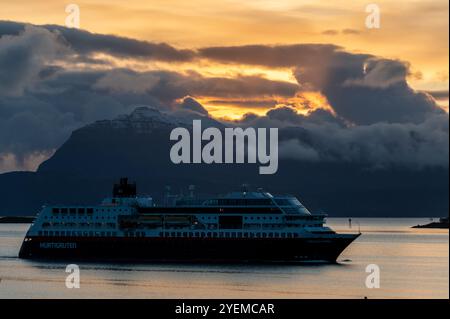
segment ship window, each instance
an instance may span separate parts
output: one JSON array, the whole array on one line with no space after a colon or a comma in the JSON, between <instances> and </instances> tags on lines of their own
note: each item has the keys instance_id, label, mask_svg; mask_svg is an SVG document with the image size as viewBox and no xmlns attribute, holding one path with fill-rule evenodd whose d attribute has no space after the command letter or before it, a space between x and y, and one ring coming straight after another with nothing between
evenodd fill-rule
<instances>
[{"instance_id":1,"label":"ship window","mask_svg":"<svg viewBox=\"0 0 450 319\"><path fill-rule=\"evenodd\" d=\"M52 211L52 213L56 214L59 213L59 208L53 208Z\"/></svg>"},{"instance_id":2,"label":"ship window","mask_svg":"<svg viewBox=\"0 0 450 319\"><path fill-rule=\"evenodd\" d=\"M78 214L84 214L85 213L85 209L83 208L79 208L78 210Z\"/></svg>"},{"instance_id":3,"label":"ship window","mask_svg":"<svg viewBox=\"0 0 450 319\"><path fill-rule=\"evenodd\" d=\"M298 233L294 233L294 238L298 238L299 237Z\"/></svg>"},{"instance_id":4,"label":"ship window","mask_svg":"<svg viewBox=\"0 0 450 319\"><path fill-rule=\"evenodd\" d=\"M61 214L67 214L68 210L67 208L62 208L61 210Z\"/></svg>"},{"instance_id":5,"label":"ship window","mask_svg":"<svg viewBox=\"0 0 450 319\"><path fill-rule=\"evenodd\" d=\"M269 238L273 238L273 233L269 233L268 236Z\"/></svg>"},{"instance_id":6,"label":"ship window","mask_svg":"<svg viewBox=\"0 0 450 319\"><path fill-rule=\"evenodd\" d=\"M76 213L76 209L74 208L70 208L70 213L71 215L75 215Z\"/></svg>"},{"instance_id":7,"label":"ship window","mask_svg":"<svg viewBox=\"0 0 450 319\"><path fill-rule=\"evenodd\" d=\"M91 214L89 215L93 214L93 208L87 208L87 214Z\"/></svg>"},{"instance_id":8,"label":"ship window","mask_svg":"<svg viewBox=\"0 0 450 319\"><path fill-rule=\"evenodd\" d=\"M220 228L229 229L238 229L242 228L242 222L243 224L242 217L243 216L219 216L219 226Z\"/></svg>"}]
</instances>

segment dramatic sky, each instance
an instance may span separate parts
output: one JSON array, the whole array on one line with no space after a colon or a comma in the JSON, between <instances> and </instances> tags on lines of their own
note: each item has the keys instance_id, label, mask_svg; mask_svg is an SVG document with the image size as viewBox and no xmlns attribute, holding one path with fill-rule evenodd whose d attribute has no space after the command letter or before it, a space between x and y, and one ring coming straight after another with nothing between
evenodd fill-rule
<instances>
[{"instance_id":1,"label":"dramatic sky","mask_svg":"<svg viewBox=\"0 0 450 319\"><path fill-rule=\"evenodd\" d=\"M296 136L282 147L282 155L305 160L366 161L377 167L389 165L407 165L415 169L426 166L448 167L448 95L449 21L447 0L398 1L376 1L381 11L381 28L369 29L365 26L367 1L277 0L191 0L86 0L72 1L80 7L80 29L65 28L67 2L60 0L19 0L2 2L0 13L0 171L33 170L65 141L73 130L96 120L113 118L120 114L129 113L138 105L149 105L168 112L176 112L181 109L200 113L242 125L272 126L301 128L308 132L308 143Z\"/></svg>"}]
</instances>

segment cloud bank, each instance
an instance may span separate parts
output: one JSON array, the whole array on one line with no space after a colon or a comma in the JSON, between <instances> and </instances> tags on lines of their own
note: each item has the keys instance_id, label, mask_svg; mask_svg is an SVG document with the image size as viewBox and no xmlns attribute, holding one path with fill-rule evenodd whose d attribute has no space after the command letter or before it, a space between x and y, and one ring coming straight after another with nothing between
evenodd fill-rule
<instances>
[{"instance_id":1,"label":"cloud bank","mask_svg":"<svg viewBox=\"0 0 450 319\"><path fill-rule=\"evenodd\" d=\"M68 137L73 130L97 120L110 119L133 110L136 105L150 105L170 113L208 115L207 109L197 101L206 96L219 103L241 99L249 106L259 107L261 96L274 103L266 115L248 114L232 124L245 126L280 127L284 132L280 150L283 157L304 161L336 161L366 163L371 167L403 166L416 169L426 166L448 167L448 115L438 107L433 97L448 93L429 93L415 91L408 84L407 79L411 72L407 62L379 57L369 54L352 53L332 44L260 45L190 49L178 49L165 43L154 43L55 26L33 26L12 22L0 22L0 172L14 169L28 169L58 148ZM140 72L124 67L117 67L98 57L99 53L117 58L178 64L205 61L220 64L251 65L269 69L290 68L297 83L268 79L259 75L211 76L194 71L182 72L162 68ZM291 98L308 91L318 92L328 101L329 108L310 109L306 114L300 114L295 107L275 105L277 97ZM73 62L82 61L88 66L73 67ZM90 67L102 63L104 68Z\"/></svg>"}]
</instances>

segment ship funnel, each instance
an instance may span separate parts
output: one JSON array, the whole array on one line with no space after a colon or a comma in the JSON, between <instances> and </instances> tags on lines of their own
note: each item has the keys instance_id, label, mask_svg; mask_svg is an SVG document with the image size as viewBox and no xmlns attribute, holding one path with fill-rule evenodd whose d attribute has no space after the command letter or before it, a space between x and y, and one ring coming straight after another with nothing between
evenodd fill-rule
<instances>
[{"instance_id":1,"label":"ship funnel","mask_svg":"<svg viewBox=\"0 0 450 319\"><path fill-rule=\"evenodd\" d=\"M113 189L113 197L129 198L136 197L137 192L136 189L136 183L130 183L128 182L128 178L124 177L120 179L118 184L114 184Z\"/></svg>"}]
</instances>

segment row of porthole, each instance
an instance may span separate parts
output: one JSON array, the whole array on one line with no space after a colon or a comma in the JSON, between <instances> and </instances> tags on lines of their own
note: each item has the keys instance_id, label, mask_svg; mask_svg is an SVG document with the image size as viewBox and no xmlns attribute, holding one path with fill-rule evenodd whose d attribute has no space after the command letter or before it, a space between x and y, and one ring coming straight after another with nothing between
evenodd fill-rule
<instances>
[{"instance_id":1,"label":"row of porthole","mask_svg":"<svg viewBox=\"0 0 450 319\"><path fill-rule=\"evenodd\" d=\"M279 217L261 217L257 216L259 217L245 217L244 220L278 220L281 218Z\"/></svg>"},{"instance_id":2,"label":"row of porthole","mask_svg":"<svg viewBox=\"0 0 450 319\"><path fill-rule=\"evenodd\" d=\"M85 237L92 236L101 237L112 237L117 236L117 232L108 232L100 231L102 232L96 231L45 231L40 231L37 233L41 236L60 236Z\"/></svg>"},{"instance_id":3,"label":"row of porthole","mask_svg":"<svg viewBox=\"0 0 450 319\"><path fill-rule=\"evenodd\" d=\"M260 232L255 233L249 232L240 233L232 232L161 232L159 237L187 237L196 238L194 237L201 238L297 238L300 236L296 233L280 233L266 232L258 233Z\"/></svg>"},{"instance_id":4,"label":"row of porthole","mask_svg":"<svg viewBox=\"0 0 450 319\"><path fill-rule=\"evenodd\" d=\"M114 223L96 223L92 224L86 223L78 223L80 224L74 223L66 223L68 224L61 223L63 224L56 223L50 224L52 223L43 223L42 226L43 228L54 227L93 227L97 228L102 227L112 228L116 228L116 224Z\"/></svg>"},{"instance_id":5,"label":"row of porthole","mask_svg":"<svg viewBox=\"0 0 450 319\"><path fill-rule=\"evenodd\" d=\"M78 214L83 215L87 213L87 214L91 214L95 211L96 212L128 212L128 209L114 208L62 208L52 208L52 213L55 214Z\"/></svg>"},{"instance_id":6,"label":"row of porthole","mask_svg":"<svg viewBox=\"0 0 450 319\"><path fill-rule=\"evenodd\" d=\"M106 220L115 220L116 217L114 216L95 216L95 217L91 215L85 216L77 215L79 216L61 216L60 215L60 219L66 219L66 218L67 217L67 219L79 219L85 218L94 219L99 220L97 219ZM44 216L44 219L59 219L59 216ZM72 218L73 217L75 218Z\"/></svg>"}]
</instances>

